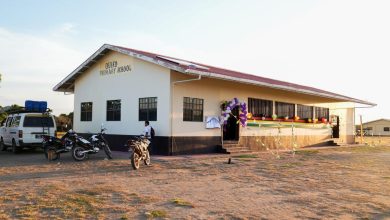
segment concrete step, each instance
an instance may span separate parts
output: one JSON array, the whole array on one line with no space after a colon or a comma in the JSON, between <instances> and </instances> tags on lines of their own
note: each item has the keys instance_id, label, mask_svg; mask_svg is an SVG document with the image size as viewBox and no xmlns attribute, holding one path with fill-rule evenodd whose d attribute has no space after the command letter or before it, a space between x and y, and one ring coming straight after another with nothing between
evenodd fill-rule
<instances>
[{"instance_id":1,"label":"concrete step","mask_svg":"<svg viewBox=\"0 0 390 220\"><path fill-rule=\"evenodd\" d=\"M221 152L229 154L234 154L239 153L237 154L244 153L249 153L253 152L247 148L249 147L243 146L237 141L224 141L223 144L223 146L221 146Z\"/></svg>"},{"instance_id":2,"label":"concrete step","mask_svg":"<svg viewBox=\"0 0 390 220\"><path fill-rule=\"evenodd\" d=\"M237 146L227 146L229 147L224 146L224 149L227 151L225 152L229 154L236 153L248 153L252 152L248 147L244 147L239 145Z\"/></svg>"},{"instance_id":3,"label":"concrete step","mask_svg":"<svg viewBox=\"0 0 390 220\"><path fill-rule=\"evenodd\" d=\"M239 141L229 141L231 140L227 141L226 140L222 142L224 143L222 144L239 144Z\"/></svg>"},{"instance_id":4,"label":"concrete step","mask_svg":"<svg viewBox=\"0 0 390 220\"><path fill-rule=\"evenodd\" d=\"M239 146L235 147L225 147L226 150L245 150L250 148Z\"/></svg>"},{"instance_id":5,"label":"concrete step","mask_svg":"<svg viewBox=\"0 0 390 220\"><path fill-rule=\"evenodd\" d=\"M334 143L331 145L336 146L343 146L347 145L344 141L337 138L332 138L334 139L330 139L330 142Z\"/></svg>"},{"instance_id":6,"label":"concrete step","mask_svg":"<svg viewBox=\"0 0 390 220\"><path fill-rule=\"evenodd\" d=\"M227 149L228 148L236 148L243 147L241 145L237 144L224 144L223 147Z\"/></svg>"},{"instance_id":7,"label":"concrete step","mask_svg":"<svg viewBox=\"0 0 390 220\"><path fill-rule=\"evenodd\" d=\"M236 150L238 151L235 150L233 151L229 151L226 153L231 154L247 154L254 153L250 150Z\"/></svg>"}]
</instances>

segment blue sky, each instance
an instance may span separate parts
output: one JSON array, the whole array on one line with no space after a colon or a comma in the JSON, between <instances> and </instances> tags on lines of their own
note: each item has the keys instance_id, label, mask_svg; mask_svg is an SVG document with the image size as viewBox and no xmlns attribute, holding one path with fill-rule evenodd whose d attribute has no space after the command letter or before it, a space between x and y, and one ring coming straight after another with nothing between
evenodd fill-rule
<instances>
[{"instance_id":1,"label":"blue sky","mask_svg":"<svg viewBox=\"0 0 390 220\"><path fill-rule=\"evenodd\" d=\"M114 44L168 55L277 79L303 84L378 103L378 107L357 111L363 115L365 121L378 118L390 118L390 106L387 102L387 95L385 91L390 70L390 25L390 3L386 1L332 0L314 1L216 1L67 1L29 1L1 1L0 16L0 71L3 75L0 91L0 106L14 103L23 104L25 99L48 100L55 113L71 112L73 108L72 97L51 91L52 87L66 76L104 43Z\"/></svg>"}]
</instances>

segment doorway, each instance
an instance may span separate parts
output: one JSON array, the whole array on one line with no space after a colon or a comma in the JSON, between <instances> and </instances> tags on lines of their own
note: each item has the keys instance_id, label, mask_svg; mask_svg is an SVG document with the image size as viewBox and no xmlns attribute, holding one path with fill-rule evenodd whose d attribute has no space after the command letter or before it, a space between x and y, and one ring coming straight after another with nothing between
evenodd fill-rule
<instances>
[{"instance_id":1,"label":"doorway","mask_svg":"<svg viewBox=\"0 0 390 220\"><path fill-rule=\"evenodd\" d=\"M340 128L339 130L340 122L339 116L335 115L333 115L331 116L332 130L332 138L339 138L340 134L339 136Z\"/></svg>"},{"instance_id":2,"label":"doorway","mask_svg":"<svg viewBox=\"0 0 390 220\"><path fill-rule=\"evenodd\" d=\"M239 123L237 123L237 119L239 115L239 108L237 105L231 112L232 115L228 118L227 123L224 127L223 130L223 140L230 141L238 141L239 139ZM231 116L234 115L235 117Z\"/></svg>"}]
</instances>

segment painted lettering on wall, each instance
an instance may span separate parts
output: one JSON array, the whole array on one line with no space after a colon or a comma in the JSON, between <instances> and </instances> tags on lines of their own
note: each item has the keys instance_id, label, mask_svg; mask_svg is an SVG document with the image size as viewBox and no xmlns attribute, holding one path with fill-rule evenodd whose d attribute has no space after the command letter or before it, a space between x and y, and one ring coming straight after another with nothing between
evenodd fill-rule
<instances>
[{"instance_id":1,"label":"painted lettering on wall","mask_svg":"<svg viewBox=\"0 0 390 220\"><path fill-rule=\"evenodd\" d=\"M118 62L116 61L109 61L111 62L106 62L104 65L104 70L103 68L100 70L100 74L101 76L114 74L119 73L130 72L131 70L131 65L126 65L118 66Z\"/></svg>"}]
</instances>

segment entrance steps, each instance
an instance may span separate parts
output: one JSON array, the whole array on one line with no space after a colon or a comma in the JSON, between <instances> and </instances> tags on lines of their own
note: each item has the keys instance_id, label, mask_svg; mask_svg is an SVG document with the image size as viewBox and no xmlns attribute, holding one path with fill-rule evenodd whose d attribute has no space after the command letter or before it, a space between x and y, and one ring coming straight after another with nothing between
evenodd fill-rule
<instances>
[{"instance_id":1,"label":"entrance steps","mask_svg":"<svg viewBox=\"0 0 390 220\"><path fill-rule=\"evenodd\" d=\"M250 153L252 152L248 147L240 145L238 142L239 141L224 141L222 148L222 152L224 153L231 154L235 154Z\"/></svg>"},{"instance_id":2,"label":"entrance steps","mask_svg":"<svg viewBox=\"0 0 390 220\"><path fill-rule=\"evenodd\" d=\"M332 146L346 146L347 144L342 140L338 138L332 138L328 140L329 145Z\"/></svg>"}]
</instances>

